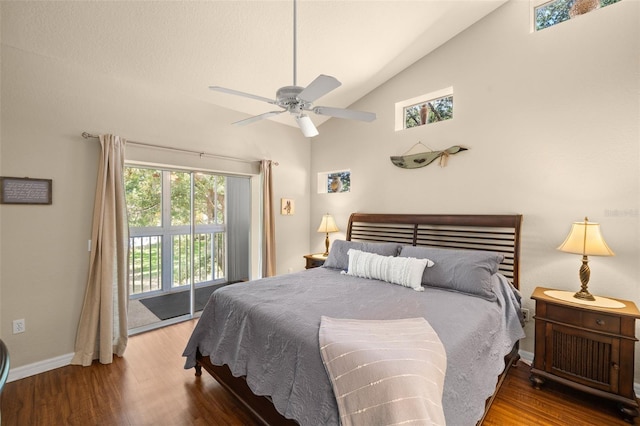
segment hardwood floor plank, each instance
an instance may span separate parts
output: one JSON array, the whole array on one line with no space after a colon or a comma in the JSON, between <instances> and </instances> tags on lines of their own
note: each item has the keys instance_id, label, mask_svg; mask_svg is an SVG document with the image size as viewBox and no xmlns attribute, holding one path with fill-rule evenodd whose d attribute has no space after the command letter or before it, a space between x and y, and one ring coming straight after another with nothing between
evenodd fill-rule
<instances>
[{"instance_id":1,"label":"hardwood floor plank","mask_svg":"<svg viewBox=\"0 0 640 426\"><path fill-rule=\"evenodd\" d=\"M524 425L531 426L554 426L593 425L604 426L629 425L618 414L615 403L603 400L556 383L548 382L538 391L529 383L529 366L520 361L517 367L511 369L482 426Z\"/></svg>"},{"instance_id":2,"label":"hardwood floor plank","mask_svg":"<svg viewBox=\"0 0 640 426\"><path fill-rule=\"evenodd\" d=\"M115 359L113 364L103 365L96 363L89 367L68 366L7 384L2 395L2 424L10 426L37 425L134 425L187 426L222 425L226 426L257 425L257 421L240 403L205 372L201 377L195 377L194 370L183 370L184 360L181 355L196 322L192 320L131 337L124 357ZM525 425L529 426L628 425L618 417L616 405L553 383L548 383L539 391L529 384L529 367L520 361L517 368L511 369L484 422L485 426Z\"/></svg>"}]
</instances>

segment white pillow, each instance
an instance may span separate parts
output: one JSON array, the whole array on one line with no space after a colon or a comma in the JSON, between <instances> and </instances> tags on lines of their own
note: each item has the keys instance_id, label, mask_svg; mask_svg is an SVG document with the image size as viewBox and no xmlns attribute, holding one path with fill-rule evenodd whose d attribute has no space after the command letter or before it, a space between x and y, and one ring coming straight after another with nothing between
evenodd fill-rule
<instances>
[{"instance_id":1,"label":"white pillow","mask_svg":"<svg viewBox=\"0 0 640 426\"><path fill-rule=\"evenodd\" d=\"M346 274L349 275L371 279L376 279L412 288L417 291L425 291L421 285L422 277L425 268L433 266L433 262L427 258L420 259L405 257L383 256L354 249L349 249L348 254L349 260Z\"/></svg>"}]
</instances>

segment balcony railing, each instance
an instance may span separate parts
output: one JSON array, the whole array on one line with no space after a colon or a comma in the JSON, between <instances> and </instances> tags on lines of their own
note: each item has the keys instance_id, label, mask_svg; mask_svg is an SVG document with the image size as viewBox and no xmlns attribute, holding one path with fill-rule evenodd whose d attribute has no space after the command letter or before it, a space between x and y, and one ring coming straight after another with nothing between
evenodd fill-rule
<instances>
[{"instance_id":1,"label":"balcony railing","mask_svg":"<svg viewBox=\"0 0 640 426\"><path fill-rule=\"evenodd\" d=\"M129 237L129 294L131 295L155 291L162 290L162 236L149 236L147 237Z\"/></svg>"},{"instance_id":2,"label":"balcony railing","mask_svg":"<svg viewBox=\"0 0 640 426\"><path fill-rule=\"evenodd\" d=\"M140 295L152 292L165 291L189 285L191 278L191 236L187 234L178 234L169 236L156 235L148 236L134 236L129 238L129 289L130 295ZM218 281L225 278L225 232L213 232L211 233L199 233L194 235L193 278L195 284ZM162 267L169 264L170 270Z\"/></svg>"}]
</instances>

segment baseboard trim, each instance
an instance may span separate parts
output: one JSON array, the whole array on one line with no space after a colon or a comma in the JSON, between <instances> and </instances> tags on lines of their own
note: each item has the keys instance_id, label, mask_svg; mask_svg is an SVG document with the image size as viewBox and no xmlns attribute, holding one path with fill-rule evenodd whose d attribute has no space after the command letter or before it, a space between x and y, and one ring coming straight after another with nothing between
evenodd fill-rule
<instances>
[{"instance_id":1,"label":"baseboard trim","mask_svg":"<svg viewBox=\"0 0 640 426\"><path fill-rule=\"evenodd\" d=\"M519 354L522 360L526 362L527 364L531 365L533 361L534 355L532 352L525 351L521 350L519 350Z\"/></svg>"},{"instance_id":2,"label":"baseboard trim","mask_svg":"<svg viewBox=\"0 0 640 426\"><path fill-rule=\"evenodd\" d=\"M532 364L534 356L534 354L530 352L520 350L519 353L521 357L521 359L530 365ZM640 395L640 383L636 382L634 382L634 391L636 395Z\"/></svg>"},{"instance_id":3,"label":"baseboard trim","mask_svg":"<svg viewBox=\"0 0 640 426\"><path fill-rule=\"evenodd\" d=\"M38 374L69 365L74 355L74 353L67 354L30 364L10 369L7 382L18 380Z\"/></svg>"}]
</instances>

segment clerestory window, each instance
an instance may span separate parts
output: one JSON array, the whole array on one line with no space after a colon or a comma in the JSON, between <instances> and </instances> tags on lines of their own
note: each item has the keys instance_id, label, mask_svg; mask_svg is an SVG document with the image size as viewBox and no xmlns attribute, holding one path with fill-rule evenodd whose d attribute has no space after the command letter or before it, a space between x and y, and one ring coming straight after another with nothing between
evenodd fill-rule
<instances>
[{"instance_id":1,"label":"clerestory window","mask_svg":"<svg viewBox=\"0 0 640 426\"><path fill-rule=\"evenodd\" d=\"M534 30L538 31L595 10L602 7L605 7L618 2L622 0L555 0L551 1L538 1L534 8Z\"/></svg>"},{"instance_id":2,"label":"clerestory window","mask_svg":"<svg viewBox=\"0 0 640 426\"><path fill-rule=\"evenodd\" d=\"M395 107L396 115L396 124L395 129L400 130L412 128L434 123L445 121L453 118L453 88L452 87L396 103Z\"/></svg>"},{"instance_id":3,"label":"clerestory window","mask_svg":"<svg viewBox=\"0 0 640 426\"><path fill-rule=\"evenodd\" d=\"M409 128L451 119L453 116L453 95L426 101L404 108L405 124L405 128Z\"/></svg>"}]
</instances>

